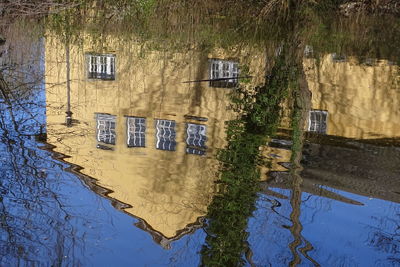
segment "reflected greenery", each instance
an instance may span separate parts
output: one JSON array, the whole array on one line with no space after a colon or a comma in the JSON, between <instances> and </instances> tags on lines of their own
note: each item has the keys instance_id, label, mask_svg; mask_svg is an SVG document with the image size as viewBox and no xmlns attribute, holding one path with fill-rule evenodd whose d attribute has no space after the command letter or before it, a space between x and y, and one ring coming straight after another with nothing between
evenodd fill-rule
<instances>
[{"instance_id":1,"label":"reflected greenery","mask_svg":"<svg viewBox=\"0 0 400 267\"><path fill-rule=\"evenodd\" d=\"M248 261L251 261L251 252L247 242L248 233L246 231L248 220L255 208L255 202L259 188L260 173L258 166L268 163L260 155L260 149L274 133L280 121L281 104L288 95L290 85L296 77L296 67L285 55L286 48L282 48L282 53L278 56L274 66L271 70L265 84L257 87L251 92L239 88L233 98L234 107L241 113L238 119L227 122L227 136L228 144L226 149L220 151L218 158L221 163L221 174L218 182L222 189L222 193L216 196L209 207L207 216L208 220L205 229L207 233L206 242L201 251L202 255L202 264L206 266L233 266L245 264L244 253Z\"/></svg>"},{"instance_id":2,"label":"reflected greenery","mask_svg":"<svg viewBox=\"0 0 400 267\"><path fill-rule=\"evenodd\" d=\"M255 209L260 177L259 166L270 164L259 154L262 148L274 134L281 121L283 103L287 102L292 111L292 162L299 163L303 149L304 133L304 114L308 111L302 100L304 77L302 62L305 45L312 47L313 56L317 58L328 53L357 56L360 61L370 58L399 60L400 51L397 47L400 42L400 18L389 15L385 16L358 14L354 16L340 16L340 0L314 1L279 0L224 1L118 0L107 0L93 1L77 0L45 17L47 33L57 35L67 46L72 43L79 43L88 37L101 47L105 37L112 36L118 38L138 41L148 50L174 49L184 52L194 47L206 53L213 48L242 48L250 44L266 50L266 54L277 54L274 58L267 58L267 74L265 83L249 90L244 84L250 84L249 79L240 81L243 87L237 88L232 97L232 103L239 117L227 123L227 147L219 152L220 176L217 184L221 190L208 207L205 244L201 248L202 266L237 266L252 262L252 254L248 239L248 222ZM0 126L4 178L0 185L0 231L4 234L0 246L4 258L0 263L11 266L18 258L40 263L39 257L31 257L29 252L45 247L39 254L61 264L65 247L84 246L79 243L84 236L75 239L74 227L70 225L71 212L62 208L64 204L59 201L60 192L49 186L47 174L39 169L58 169L61 174L64 167L51 160L45 161L50 155L37 153L36 145L24 139L35 134L41 134L44 122L34 117L44 110L35 111L34 104L39 100L33 93L44 77L38 76L35 81L24 81L18 77L16 87L24 86L27 90L9 90L9 82L3 76L16 70L8 67L0 71L1 109ZM293 225L290 229L295 239L290 245L291 252L298 254L302 228L300 219L301 201L301 176L294 176L291 187L291 205L293 211L290 218ZM375 245L385 241L384 237L376 236L370 242ZM37 218L32 220L21 217L21 210L30 215L34 214ZM25 133L27 122L33 123L33 130ZM243 66L242 75L247 76L248 66ZM300 263L299 255L294 255L293 263ZM55 188L59 180L54 179ZM48 241L48 235L54 239ZM19 114L15 120L14 114Z\"/></svg>"},{"instance_id":3,"label":"reflected greenery","mask_svg":"<svg viewBox=\"0 0 400 267\"><path fill-rule=\"evenodd\" d=\"M196 44L203 49L207 47L229 47L247 44L258 45L263 48L266 42L278 43L293 33L313 48L314 56L322 55L328 53L337 53L343 55L354 55L364 58L388 59L396 62L399 57L399 51L395 46L399 42L400 30L400 18L396 15L376 13L365 13L359 12L350 16L344 16L340 5L347 1L337 0L313 1L274 0L268 1L255 0L251 1L196 1L186 0L177 2L169 0L156 1L152 0L132 1L123 0L115 1L104 0L100 1L88 0L84 1L76 1L74 5L64 11L52 14L45 19L49 30L59 35L68 35L71 40L78 42L89 36L101 46L102 40L106 35L113 35L125 39L147 41L146 46L152 49L159 49L167 43L169 49L175 48L180 49Z\"/></svg>"}]
</instances>

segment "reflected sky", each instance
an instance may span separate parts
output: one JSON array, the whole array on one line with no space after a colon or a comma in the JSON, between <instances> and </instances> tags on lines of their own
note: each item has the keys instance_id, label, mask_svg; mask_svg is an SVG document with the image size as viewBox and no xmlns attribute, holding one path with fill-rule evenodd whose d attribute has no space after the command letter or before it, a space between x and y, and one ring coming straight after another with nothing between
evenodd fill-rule
<instances>
[{"instance_id":1,"label":"reflected sky","mask_svg":"<svg viewBox=\"0 0 400 267\"><path fill-rule=\"evenodd\" d=\"M400 239L398 229L399 205L388 201L356 195L328 187L323 188L329 190L361 203L363 205L353 205L307 193L302 194L301 214L300 219L303 228L301 236L302 241L296 252L302 257L302 266L309 266L316 262L321 265L338 266L396 266L399 262L399 245ZM249 223L250 236L249 241L254 251L264 251L265 253L255 254L254 260L256 264L265 265L272 264L272 266L288 265L292 255L287 245L294 239L288 228L291 224L289 216L291 209L289 201L261 194L257 202L257 210ZM282 189L273 190L283 196L290 198L290 191Z\"/></svg>"},{"instance_id":2,"label":"reflected sky","mask_svg":"<svg viewBox=\"0 0 400 267\"><path fill-rule=\"evenodd\" d=\"M250 17L230 17L230 11L200 12L211 7L199 6L199 13L191 9L186 18L184 7L175 7L175 13L163 13L158 22L149 23L147 15L131 30L133 15L113 22L127 27L112 28L94 21L81 21L67 12L58 14L40 26L36 36L20 34L28 27L24 23L13 25L4 34L7 43L1 46L0 93L0 171L0 265L117 266L187 266L235 264L254 266L398 266L400 262L400 155L399 72L397 52L392 50L393 38L375 30L384 26L373 20L327 22L319 11L310 11L310 27L271 24L271 20L260 17L258 23ZM374 49L366 49L365 37L354 32L361 24L372 37ZM397 30L398 21L383 21ZM153 8L140 6L140 12L149 12ZM239 21L248 26L237 27ZM282 22L278 16L275 23Z\"/></svg>"}]
</instances>

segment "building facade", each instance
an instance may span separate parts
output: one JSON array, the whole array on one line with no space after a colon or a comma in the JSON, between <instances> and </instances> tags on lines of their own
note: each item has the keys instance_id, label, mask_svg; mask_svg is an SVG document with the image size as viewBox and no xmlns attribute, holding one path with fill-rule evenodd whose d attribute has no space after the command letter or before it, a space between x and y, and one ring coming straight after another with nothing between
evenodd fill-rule
<instances>
[{"instance_id":1,"label":"building facade","mask_svg":"<svg viewBox=\"0 0 400 267\"><path fill-rule=\"evenodd\" d=\"M256 83L262 71L252 67L263 65L263 58L245 59L249 52L241 50L228 54L222 49L203 51L195 49L181 52L164 48L143 51L140 43L133 41L121 41L111 38L102 42L101 46L92 45L89 41L79 45L65 45L58 38L50 36L46 42L46 60L47 142L54 146L53 151L68 156L64 161L82 167L79 172L96 179L98 185L112 191L107 196L125 204L124 211L140 219L139 226L151 232L157 241L167 247L170 240L174 240L194 227L200 216L204 216L215 191L214 181L218 178L218 163L215 157L217 150L225 146L225 122L236 116L230 108L230 95L232 88L237 85L240 65L246 63Z\"/></svg>"}]
</instances>

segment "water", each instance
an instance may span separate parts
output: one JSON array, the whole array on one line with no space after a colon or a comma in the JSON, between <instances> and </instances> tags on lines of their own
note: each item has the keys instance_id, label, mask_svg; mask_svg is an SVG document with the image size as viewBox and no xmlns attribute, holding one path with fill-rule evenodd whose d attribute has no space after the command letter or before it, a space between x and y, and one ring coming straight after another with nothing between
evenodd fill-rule
<instances>
[{"instance_id":1,"label":"water","mask_svg":"<svg viewBox=\"0 0 400 267\"><path fill-rule=\"evenodd\" d=\"M387 14L384 21L372 15L353 18L336 14L327 6L299 5L282 13L277 10L239 2L232 6L216 5L206 2L191 5L143 1L134 5L107 4L93 8L89 4L37 18L13 18L3 25L1 84L0 221L0 266L7 266L319 266L398 266L400 262L400 114L399 51L397 47L399 18Z\"/></svg>"}]
</instances>

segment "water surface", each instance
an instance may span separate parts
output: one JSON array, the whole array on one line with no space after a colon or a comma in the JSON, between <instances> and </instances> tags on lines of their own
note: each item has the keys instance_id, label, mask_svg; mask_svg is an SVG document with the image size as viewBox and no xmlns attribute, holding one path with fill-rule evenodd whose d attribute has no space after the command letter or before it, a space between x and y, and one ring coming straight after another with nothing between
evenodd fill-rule
<instances>
[{"instance_id":1,"label":"water surface","mask_svg":"<svg viewBox=\"0 0 400 267\"><path fill-rule=\"evenodd\" d=\"M397 30L398 18L388 16L384 22L371 15L355 19L317 9L299 7L285 19L279 16L273 19L266 13L255 20L251 10L238 14L227 8L206 6L168 6L164 9L143 5L108 8L81 6L38 19L16 18L3 29L6 43L1 46L1 115L0 246L0 266L236 266L398 266L400 262L400 116L399 50L395 47L396 31L387 33L387 26ZM23 34L31 25L36 25L29 34Z\"/></svg>"}]
</instances>

